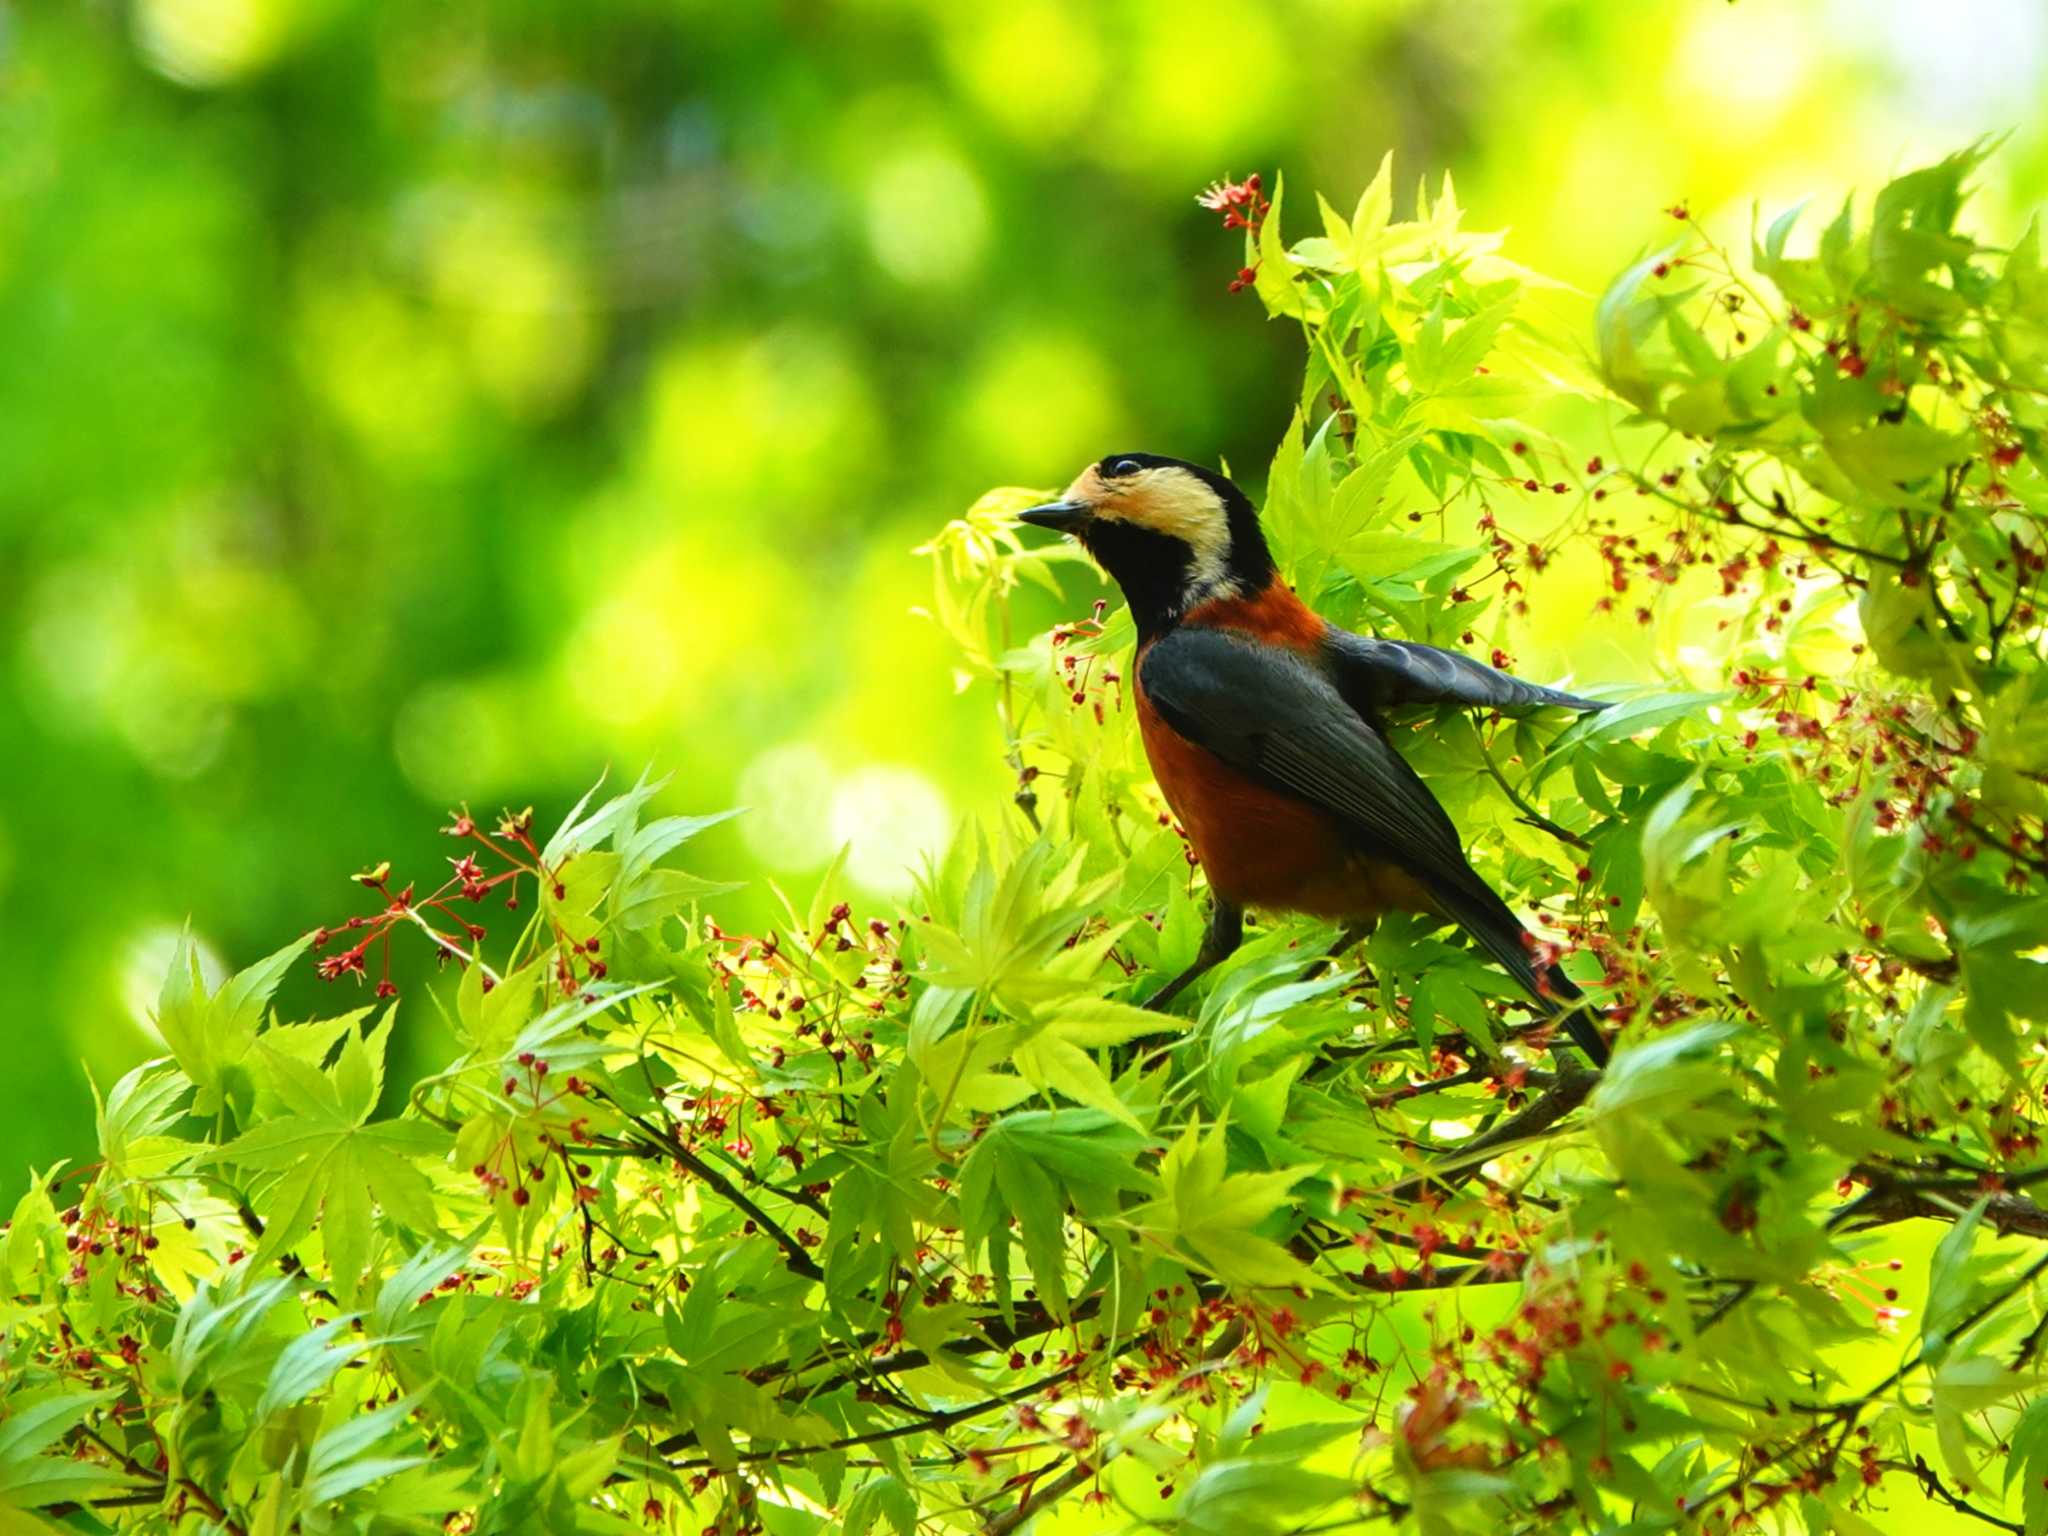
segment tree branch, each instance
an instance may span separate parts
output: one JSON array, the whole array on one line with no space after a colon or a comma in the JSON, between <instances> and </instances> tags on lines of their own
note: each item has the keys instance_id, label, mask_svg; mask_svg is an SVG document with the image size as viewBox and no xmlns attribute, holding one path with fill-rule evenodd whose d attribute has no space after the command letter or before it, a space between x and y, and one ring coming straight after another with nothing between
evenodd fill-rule
<instances>
[{"instance_id":1,"label":"tree branch","mask_svg":"<svg viewBox=\"0 0 2048 1536\"><path fill-rule=\"evenodd\" d=\"M1946 1487L1938 1476L1922 1457L1916 1455L1910 1464L1897 1460L1882 1461L1877 1464L1882 1470L1902 1472L1912 1476L1921 1484L1924 1493L1940 1499L1958 1512L1998 1529L2024 1536L2025 1527L2019 1523L2008 1521L1974 1505Z\"/></svg>"},{"instance_id":2,"label":"tree branch","mask_svg":"<svg viewBox=\"0 0 2048 1536\"><path fill-rule=\"evenodd\" d=\"M1589 850L1591 845L1584 837L1561 826L1542 814L1513 787L1495 763L1485 742L1481 740L1478 744L1479 752L1484 769L1518 811L1522 822L1547 833L1573 847L1583 851Z\"/></svg>"},{"instance_id":3,"label":"tree branch","mask_svg":"<svg viewBox=\"0 0 2048 1536\"><path fill-rule=\"evenodd\" d=\"M1024 1386L960 1408L927 1413L911 1421L822 1443L740 1453L735 1460L742 1464L785 1461L858 1446L880 1443L914 1434L940 1431L1005 1407L1064 1382L1073 1375L1074 1367L1068 1367ZM656 1444L656 1453L666 1455L695 1443L695 1431L686 1431ZM712 1458L704 1457L668 1463L673 1470L693 1470L714 1465Z\"/></svg>"},{"instance_id":4,"label":"tree branch","mask_svg":"<svg viewBox=\"0 0 2048 1536\"><path fill-rule=\"evenodd\" d=\"M1016 1308L1014 1325L994 1312L974 1322L982 1337L962 1337L941 1346L950 1355L968 1357L1011 1349L1016 1345L1095 1317L1103 1297L1093 1294L1076 1304L1067 1318L1055 1318L1043 1305L1034 1303ZM890 1376L932 1364L931 1353L918 1347L875 1358L859 1373L847 1371L805 1391L807 1396L822 1395L863 1377ZM756 1386L831 1363L833 1357L827 1356L801 1364L789 1363L747 1376ZM874 1346L881 1336L870 1333L854 1338L851 1346L864 1352ZM1205 1294L1220 1294L1219 1288Z\"/></svg>"},{"instance_id":5,"label":"tree branch","mask_svg":"<svg viewBox=\"0 0 2048 1536\"><path fill-rule=\"evenodd\" d=\"M648 1138L651 1150L671 1158L751 1219L784 1249L789 1269L807 1279L821 1282L824 1273L802 1244L723 1174L685 1147L677 1137L627 1110L614 1099L604 1097Z\"/></svg>"},{"instance_id":6,"label":"tree branch","mask_svg":"<svg viewBox=\"0 0 2048 1536\"><path fill-rule=\"evenodd\" d=\"M1586 1100L1602 1075L1568 1060L1561 1064L1546 1091L1520 1111L1487 1131L1447 1150L1441 1163L1396 1185L1385 1198L1398 1201L1414 1201L1433 1181L1460 1182L1501 1147L1543 1136Z\"/></svg>"},{"instance_id":7,"label":"tree branch","mask_svg":"<svg viewBox=\"0 0 2048 1536\"><path fill-rule=\"evenodd\" d=\"M1058 1477L1036 1489L1012 1508L992 1516L984 1525L985 1536L1008 1536L1045 1509L1094 1476L1099 1469L1078 1459Z\"/></svg>"},{"instance_id":8,"label":"tree branch","mask_svg":"<svg viewBox=\"0 0 2048 1536\"><path fill-rule=\"evenodd\" d=\"M1827 1225L1862 1230L1909 1219L1922 1218L1953 1222L1963 1214L1952 1201L1941 1198L1942 1193L1962 1193L1966 1188L1947 1178L1928 1184L1920 1184L1883 1169L1859 1167L1857 1172L1871 1180L1869 1189L1854 1201L1833 1213ZM2048 1210L2027 1196L2005 1191L1989 1195L1981 1220L2002 1235L2048 1238Z\"/></svg>"}]
</instances>

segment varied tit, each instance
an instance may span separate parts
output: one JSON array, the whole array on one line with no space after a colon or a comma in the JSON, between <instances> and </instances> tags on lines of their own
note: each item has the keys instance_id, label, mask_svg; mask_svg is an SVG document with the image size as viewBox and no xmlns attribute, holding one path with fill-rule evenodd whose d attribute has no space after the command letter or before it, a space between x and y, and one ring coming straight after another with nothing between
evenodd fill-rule
<instances>
[{"instance_id":1,"label":"varied tit","mask_svg":"<svg viewBox=\"0 0 2048 1536\"><path fill-rule=\"evenodd\" d=\"M1538 964L1533 940L1507 905L1472 869L1448 814L1380 729L1380 711L1395 705L1456 705L1508 712L1549 707L1591 712L1603 704L1525 681L1446 649L1358 635L1328 624L1279 578L1250 499L1225 476L1181 460L1122 452L1085 469L1060 500L1021 512L1023 522L1074 536L1122 589L1139 637L1133 690L1144 747L1161 791L1192 844L1214 897L1211 917L1196 961L1149 1002L1159 1008L1240 945L1245 906L1333 918L1356 934L1390 911L1418 912L1455 922L1508 971L1596 1063L1606 1060L1606 1044L1562 971Z\"/></svg>"}]
</instances>

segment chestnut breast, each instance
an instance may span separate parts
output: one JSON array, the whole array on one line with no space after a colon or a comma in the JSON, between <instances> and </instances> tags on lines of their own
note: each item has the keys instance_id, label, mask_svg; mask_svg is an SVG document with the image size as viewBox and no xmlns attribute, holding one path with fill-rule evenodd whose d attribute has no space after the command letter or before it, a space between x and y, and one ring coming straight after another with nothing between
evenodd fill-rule
<instances>
[{"instance_id":1,"label":"chestnut breast","mask_svg":"<svg viewBox=\"0 0 2048 1536\"><path fill-rule=\"evenodd\" d=\"M1418 881L1391 863L1365 855L1339 819L1307 801L1263 785L1175 730L1157 711L1143 689L1141 649L1133 688L1142 738L1159 789L1190 840L1214 894L1229 903L1357 921L1391 910L1429 910L1429 899ZM1290 649L1311 650L1321 642L1322 621L1277 583L1284 603L1235 599L1228 602L1232 617L1280 620L1263 633L1249 624L1227 624L1265 642L1288 644ZM1195 611L1205 617L1227 605L1219 602Z\"/></svg>"}]
</instances>

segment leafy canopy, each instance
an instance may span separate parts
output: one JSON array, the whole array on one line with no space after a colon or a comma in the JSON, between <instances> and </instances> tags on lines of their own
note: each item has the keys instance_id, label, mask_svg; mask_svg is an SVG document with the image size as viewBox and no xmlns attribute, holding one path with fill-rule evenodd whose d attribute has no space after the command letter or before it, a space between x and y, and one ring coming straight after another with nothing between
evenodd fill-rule
<instances>
[{"instance_id":1,"label":"leafy canopy","mask_svg":"<svg viewBox=\"0 0 2048 1536\"><path fill-rule=\"evenodd\" d=\"M1619 1038L1604 1074L1560 1058L1499 971L1420 920L1394 919L1324 975L1303 975L1332 934L1307 920L1269 921L1171 1017L1134 1004L1195 954L1201 882L1137 755L1120 612L1021 633L1026 586L1079 605L1070 549L1025 547L1010 517L1027 493L994 492L934 539L935 616L1002 717L1017 797L957 837L904 912L857 917L831 877L768 933L722 931L713 883L672 862L709 818L650 817L657 782L581 806L543 843L529 813L454 823L453 875L431 892L367 871L373 909L207 989L188 946L174 962L156 1015L168 1051L107 1090L94 1161L37 1174L5 1231L0 1495L15 1527L195 1532L974 1531L1092 1518L1203 1536L1397 1526L1431 1532L1781 1528L1862 1532L1919 1503L2022 1531L2048 1528L2048 1410L2036 1396L2048 1261L2038 1117L2048 1003L2048 690L2040 602L2048 295L2037 230L1999 251L1958 225L1975 150L1900 179L1802 244L1797 211L1760 226L1740 261L1677 208L1675 241L1620 277L1576 335L1563 296L1464 228L1449 182L1396 222L1389 174L1289 245L1280 188L1211 195L1247 240L1242 283L1305 338L1301 405L1266 474L1266 523L1287 578L1337 622L1513 659L1550 610L1588 633L1636 633L1660 676L1592 719L1420 718L1397 739L1466 829L1482 872L1537 921ZM382 1065L397 1006L289 1022L268 1005L290 965L361 979L400 941L434 944L462 974L441 998L464 1050L394 1109ZM505 900L525 927L494 939L476 914Z\"/></svg>"}]
</instances>

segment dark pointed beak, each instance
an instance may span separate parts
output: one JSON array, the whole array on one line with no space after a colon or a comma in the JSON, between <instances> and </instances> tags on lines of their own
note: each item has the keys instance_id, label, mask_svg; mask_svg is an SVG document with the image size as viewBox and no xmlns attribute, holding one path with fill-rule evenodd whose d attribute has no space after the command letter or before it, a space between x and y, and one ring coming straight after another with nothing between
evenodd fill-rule
<instances>
[{"instance_id":1,"label":"dark pointed beak","mask_svg":"<svg viewBox=\"0 0 2048 1536\"><path fill-rule=\"evenodd\" d=\"M1031 507L1017 514L1021 522L1058 532L1072 534L1081 531L1093 517L1092 508L1088 503L1079 501L1058 501Z\"/></svg>"}]
</instances>

